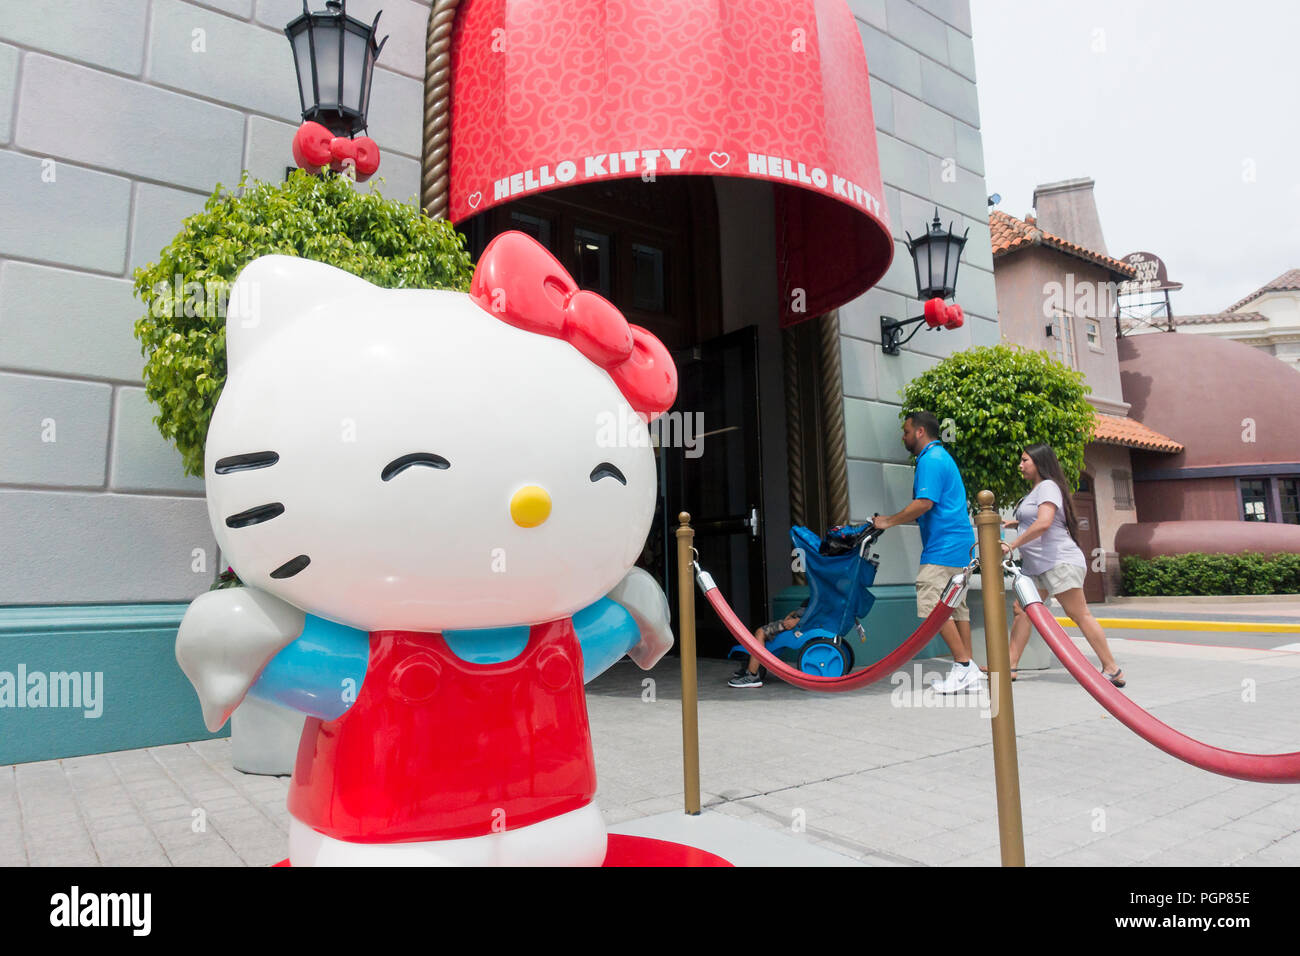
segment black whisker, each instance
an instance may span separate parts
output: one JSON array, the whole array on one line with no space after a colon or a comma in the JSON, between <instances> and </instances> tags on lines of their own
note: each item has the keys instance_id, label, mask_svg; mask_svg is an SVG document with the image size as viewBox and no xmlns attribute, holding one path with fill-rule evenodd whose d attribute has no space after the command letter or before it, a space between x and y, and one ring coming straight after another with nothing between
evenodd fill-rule
<instances>
[{"instance_id":1,"label":"black whisker","mask_svg":"<svg viewBox=\"0 0 1300 956\"><path fill-rule=\"evenodd\" d=\"M277 502L258 506L225 518L226 525L230 528L243 528L270 520L284 513L285 509L283 504Z\"/></svg>"},{"instance_id":2,"label":"black whisker","mask_svg":"<svg viewBox=\"0 0 1300 956\"><path fill-rule=\"evenodd\" d=\"M398 474L410 467L419 465L444 470L450 467L449 461L441 456L429 453L412 453L398 458L389 463L380 474L383 481L389 481Z\"/></svg>"},{"instance_id":3,"label":"black whisker","mask_svg":"<svg viewBox=\"0 0 1300 956\"><path fill-rule=\"evenodd\" d=\"M310 557L304 554L295 557L271 572L270 577L274 579L282 579L291 577L297 574L307 567L310 563Z\"/></svg>"},{"instance_id":4,"label":"black whisker","mask_svg":"<svg viewBox=\"0 0 1300 956\"><path fill-rule=\"evenodd\" d=\"M279 461L279 454L270 450L231 456L219 459L214 466L215 473L221 475L242 471L270 467Z\"/></svg>"},{"instance_id":5,"label":"black whisker","mask_svg":"<svg viewBox=\"0 0 1300 956\"><path fill-rule=\"evenodd\" d=\"M616 479L626 487L627 482L626 478L619 468L608 462L603 462L594 468L590 475L590 479L593 483L603 478L612 477Z\"/></svg>"}]
</instances>

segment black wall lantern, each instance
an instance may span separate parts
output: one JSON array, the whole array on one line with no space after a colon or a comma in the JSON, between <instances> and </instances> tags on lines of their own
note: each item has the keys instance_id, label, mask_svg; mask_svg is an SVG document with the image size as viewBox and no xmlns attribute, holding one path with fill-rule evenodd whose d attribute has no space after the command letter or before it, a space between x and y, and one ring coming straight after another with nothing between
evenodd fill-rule
<instances>
[{"instance_id":1,"label":"black wall lantern","mask_svg":"<svg viewBox=\"0 0 1300 956\"><path fill-rule=\"evenodd\" d=\"M294 156L300 166L315 173L326 165L338 170L351 166L361 180L372 173L379 163L378 148L368 137L353 138L366 128L374 65L387 39L376 43L375 32L382 10L369 25L346 14L346 0L326 0L326 11L311 12L303 0L303 12L284 28L293 52L304 122L294 139Z\"/></svg>"},{"instance_id":2,"label":"black wall lantern","mask_svg":"<svg viewBox=\"0 0 1300 956\"><path fill-rule=\"evenodd\" d=\"M382 10L370 26L346 14L346 0L327 0L325 12L311 12L303 0L303 13L284 28L293 49L303 119L320 123L339 136L352 137L366 128L374 65L387 38L376 44L375 32Z\"/></svg>"},{"instance_id":3,"label":"black wall lantern","mask_svg":"<svg viewBox=\"0 0 1300 956\"><path fill-rule=\"evenodd\" d=\"M951 223L946 231L942 227L936 206L934 219L925 233L914 239L908 234L908 249L913 258L919 299L925 303L923 315L901 321L881 316L881 341L884 354L899 355L900 346L909 341L919 329L919 324L904 340L901 329L924 321L929 328L957 329L964 323L964 314L958 304L947 305L945 301L954 295L961 255L970 229L959 236L952 232Z\"/></svg>"}]
</instances>

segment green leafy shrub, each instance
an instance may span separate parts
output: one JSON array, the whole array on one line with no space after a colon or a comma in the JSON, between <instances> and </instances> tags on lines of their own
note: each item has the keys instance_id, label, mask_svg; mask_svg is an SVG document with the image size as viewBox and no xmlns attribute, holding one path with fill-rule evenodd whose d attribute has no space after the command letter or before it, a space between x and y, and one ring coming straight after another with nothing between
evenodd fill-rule
<instances>
[{"instance_id":1,"label":"green leafy shrub","mask_svg":"<svg viewBox=\"0 0 1300 956\"><path fill-rule=\"evenodd\" d=\"M1004 345L974 348L953 354L910 381L902 391L903 405L900 420L910 411L929 410L944 424L943 440L958 463L973 508L979 490L991 490L999 507L1007 507L1028 490L1017 468L1022 448L1040 442L1053 447L1068 480L1073 481L1083 468L1084 448L1093 435L1094 411L1085 396L1091 391L1082 375L1040 352Z\"/></svg>"},{"instance_id":2,"label":"green leafy shrub","mask_svg":"<svg viewBox=\"0 0 1300 956\"><path fill-rule=\"evenodd\" d=\"M473 266L460 234L446 221L430 219L411 206L384 198L373 190L359 193L343 175L311 176L297 169L284 183L248 182L246 176L233 193L218 185L201 212L186 219L179 234L160 254L159 260L135 271L135 292L148 309L134 327L145 357L144 379L147 394L159 410L154 422L181 453L187 474L202 476L204 443L210 418L226 378L225 305L228 288L243 267L259 256L274 253L322 261L386 288L449 289L467 291Z\"/></svg>"},{"instance_id":3,"label":"green leafy shrub","mask_svg":"<svg viewBox=\"0 0 1300 956\"><path fill-rule=\"evenodd\" d=\"M1267 556L1257 553L1246 552L1236 555L1195 553L1147 558L1128 556L1120 558L1124 593L1131 596L1217 595L1300 593L1300 554L1282 553Z\"/></svg>"}]
</instances>

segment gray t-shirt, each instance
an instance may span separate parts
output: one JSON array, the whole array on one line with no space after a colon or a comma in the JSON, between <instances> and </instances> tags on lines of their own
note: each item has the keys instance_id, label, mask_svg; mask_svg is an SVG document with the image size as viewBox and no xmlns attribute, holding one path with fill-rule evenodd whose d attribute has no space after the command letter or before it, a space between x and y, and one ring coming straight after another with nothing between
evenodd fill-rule
<instances>
[{"instance_id":1,"label":"gray t-shirt","mask_svg":"<svg viewBox=\"0 0 1300 956\"><path fill-rule=\"evenodd\" d=\"M1024 534L1037 518L1039 506L1044 503L1055 503L1056 509L1053 521L1044 534L1020 546L1023 573L1030 575L1043 574L1057 565L1066 564L1087 568L1087 563L1082 551L1070 536L1065 518L1062 493L1056 482L1043 478L1019 504L1015 516L1019 523L1018 534Z\"/></svg>"}]
</instances>

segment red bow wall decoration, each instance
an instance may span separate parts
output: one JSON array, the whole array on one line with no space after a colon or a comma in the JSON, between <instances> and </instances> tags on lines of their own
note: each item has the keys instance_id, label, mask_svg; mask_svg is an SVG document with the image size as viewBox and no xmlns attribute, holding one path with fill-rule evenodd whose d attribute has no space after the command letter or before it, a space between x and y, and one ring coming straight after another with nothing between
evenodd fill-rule
<instances>
[{"instance_id":1,"label":"red bow wall decoration","mask_svg":"<svg viewBox=\"0 0 1300 956\"><path fill-rule=\"evenodd\" d=\"M478 261L469 294L480 307L518 329L565 339L593 363L607 371L629 403L647 423L670 408L677 394L677 370L668 350L650 331L629 323L612 303L596 293L580 289L564 268L544 246L522 232L508 230L491 241Z\"/></svg>"},{"instance_id":2,"label":"red bow wall decoration","mask_svg":"<svg viewBox=\"0 0 1300 956\"><path fill-rule=\"evenodd\" d=\"M335 171L341 171L350 163L355 170L355 177L358 182L365 181L378 169L380 162L379 148L372 138L362 136L354 139L337 136L324 125L308 120L300 126L293 139L292 152L298 166L313 174L319 173L326 166Z\"/></svg>"},{"instance_id":3,"label":"red bow wall decoration","mask_svg":"<svg viewBox=\"0 0 1300 956\"><path fill-rule=\"evenodd\" d=\"M964 325L964 311L957 303L948 304L941 298L936 297L926 301L924 305L924 313L926 324L932 329L942 327L952 331Z\"/></svg>"}]
</instances>

